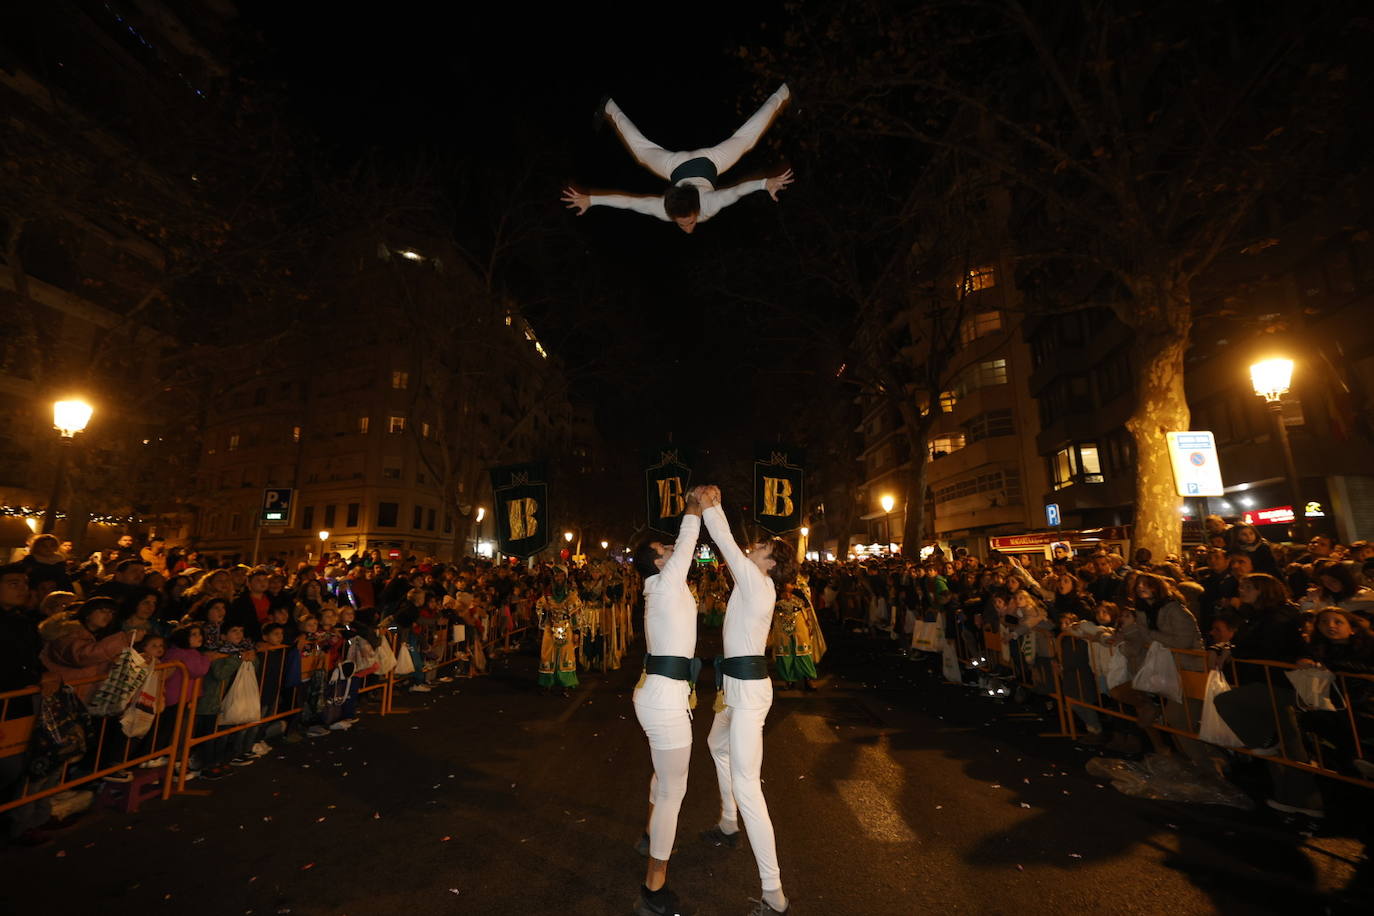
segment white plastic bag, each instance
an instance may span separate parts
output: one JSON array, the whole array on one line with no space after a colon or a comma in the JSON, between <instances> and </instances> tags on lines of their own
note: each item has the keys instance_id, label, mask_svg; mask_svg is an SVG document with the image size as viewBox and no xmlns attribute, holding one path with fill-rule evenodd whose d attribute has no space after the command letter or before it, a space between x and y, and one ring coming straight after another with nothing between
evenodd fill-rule
<instances>
[{"instance_id":1,"label":"white plastic bag","mask_svg":"<svg viewBox=\"0 0 1374 916\"><path fill-rule=\"evenodd\" d=\"M962 673L952 640L945 640L942 649L942 669L945 680L950 683L957 684L962 684Z\"/></svg>"},{"instance_id":2,"label":"white plastic bag","mask_svg":"<svg viewBox=\"0 0 1374 916\"><path fill-rule=\"evenodd\" d=\"M402 641L399 646L394 672L395 676L406 676L414 673L416 669L412 651L407 642Z\"/></svg>"},{"instance_id":3,"label":"white plastic bag","mask_svg":"<svg viewBox=\"0 0 1374 916\"><path fill-rule=\"evenodd\" d=\"M939 652L938 640L939 636L939 627L937 622L918 621L915 626L912 643L912 648L926 652Z\"/></svg>"},{"instance_id":4,"label":"white plastic bag","mask_svg":"<svg viewBox=\"0 0 1374 916\"><path fill-rule=\"evenodd\" d=\"M1132 681L1132 685L1138 690L1168 698L1175 702L1182 702L1182 692L1180 679L1171 651L1157 641L1153 641L1150 646L1145 659Z\"/></svg>"},{"instance_id":5,"label":"white plastic bag","mask_svg":"<svg viewBox=\"0 0 1374 916\"><path fill-rule=\"evenodd\" d=\"M224 698L217 724L223 726L229 726L245 724L257 720L261 714L260 693L254 663L246 662L240 665L233 682Z\"/></svg>"},{"instance_id":6,"label":"white plastic bag","mask_svg":"<svg viewBox=\"0 0 1374 916\"><path fill-rule=\"evenodd\" d=\"M391 645L389 635L384 633L376 650L377 666L375 673L383 677L390 674L397 664L397 657Z\"/></svg>"},{"instance_id":7,"label":"white plastic bag","mask_svg":"<svg viewBox=\"0 0 1374 916\"><path fill-rule=\"evenodd\" d=\"M1329 670L1318 668L1300 668L1286 671L1286 676L1296 691L1299 708L1306 711L1334 711L1338 708L1331 698L1330 691L1335 676Z\"/></svg>"},{"instance_id":8,"label":"white plastic bag","mask_svg":"<svg viewBox=\"0 0 1374 916\"><path fill-rule=\"evenodd\" d=\"M1206 683L1198 736L1201 740L1221 747L1236 748L1245 746L1216 710L1215 698L1231 689L1222 673L1214 669L1209 671Z\"/></svg>"},{"instance_id":9,"label":"white plastic bag","mask_svg":"<svg viewBox=\"0 0 1374 916\"><path fill-rule=\"evenodd\" d=\"M155 668L149 667L143 683L120 718L121 729L128 738L142 737L147 734L156 716L160 677Z\"/></svg>"},{"instance_id":10,"label":"white plastic bag","mask_svg":"<svg viewBox=\"0 0 1374 916\"><path fill-rule=\"evenodd\" d=\"M1130 680L1128 661L1118 647L1105 647L1107 657L1105 671L1105 680L1108 691Z\"/></svg>"}]
</instances>

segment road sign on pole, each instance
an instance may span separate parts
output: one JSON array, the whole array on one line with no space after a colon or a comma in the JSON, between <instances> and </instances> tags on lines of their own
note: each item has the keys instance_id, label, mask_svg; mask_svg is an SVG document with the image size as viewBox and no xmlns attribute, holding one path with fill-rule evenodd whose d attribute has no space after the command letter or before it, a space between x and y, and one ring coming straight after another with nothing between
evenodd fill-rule
<instances>
[{"instance_id":1,"label":"road sign on pole","mask_svg":"<svg viewBox=\"0 0 1374 916\"><path fill-rule=\"evenodd\" d=\"M294 491L292 488L266 488L264 492L260 523L264 527L284 527L289 526L291 519L291 508Z\"/></svg>"},{"instance_id":2,"label":"road sign on pole","mask_svg":"<svg viewBox=\"0 0 1374 916\"><path fill-rule=\"evenodd\" d=\"M1177 431L1166 433L1178 496L1190 497L1219 497L1225 494L1215 441L1211 431Z\"/></svg>"},{"instance_id":3,"label":"road sign on pole","mask_svg":"<svg viewBox=\"0 0 1374 916\"><path fill-rule=\"evenodd\" d=\"M1047 504L1044 508L1048 526L1053 527L1058 527L1061 523L1060 504Z\"/></svg>"}]
</instances>

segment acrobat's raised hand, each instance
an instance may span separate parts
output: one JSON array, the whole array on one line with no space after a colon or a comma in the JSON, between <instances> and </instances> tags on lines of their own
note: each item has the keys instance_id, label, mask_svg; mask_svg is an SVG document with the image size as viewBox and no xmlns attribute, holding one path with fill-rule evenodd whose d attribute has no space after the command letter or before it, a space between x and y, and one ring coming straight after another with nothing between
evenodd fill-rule
<instances>
[{"instance_id":1,"label":"acrobat's raised hand","mask_svg":"<svg viewBox=\"0 0 1374 916\"><path fill-rule=\"evenodd\" d=\"M785 83L727 140L712 147L689 151L668 151L647 139L612 100L606 100L602 112L639 163L673 185L662 195L598 194L588 195L569 187L564 189L562 200L581 215L591 206L600 205L632 210L677 224L684 232L691 233L699 222L704 222L726 207L753 191L766 190L775 201L779 192L794 181L791 169L770 178L747 181L737 185L718 189L715 182L756 144L792 96Z\"/></svg>"}]
</instances>

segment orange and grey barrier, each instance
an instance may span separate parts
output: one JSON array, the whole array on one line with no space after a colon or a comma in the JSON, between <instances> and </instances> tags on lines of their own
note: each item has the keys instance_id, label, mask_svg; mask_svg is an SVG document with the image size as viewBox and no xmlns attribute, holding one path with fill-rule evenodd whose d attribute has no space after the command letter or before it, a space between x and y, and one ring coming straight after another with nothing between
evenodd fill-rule
<instances>
[{"instance_id":1,"label":"orange and grey barrier","mask_svg":"<svg viewBox=\"0 0 1374 916\"><path fill-rule=\"evenodd\" d=\"M306 689L304 684L287 686L285 682L286 654L294 647L282 645L263 650L256 650L255 661L244 664L256 664L261 709L266 698L262 696L262 689L269 667L268 661L273 653L284 653L277 665L278 675L275 693L271 700L271 707L258 718L243 724L223 726L217 722L213 730L203 736L195 736L193 727L198 703L203 694L204 677L183 684L183 697L185 709L185 739L179 747L179 770L176 783L176 793L186 793L190 758L193 750L202 744L277 720L297 715L303 711L303 707L292 702L283 703L283 694L292 691L292 700L296 699L296 691ZM221 699L232 684L232 680L219 684Z\"/></svg>"},{"instance_id":2,"label":"orange and grey barrier","mask_svg":"<svg viewBox=\"0 0 1374 916\"><path fill-rule=\"evenodd\" d=\"M1321 743L1313 741L1316 763L1295 759L1287 745L1281 720L1286 704L1274 693L1275 677L1283 677L1282 672L1297 669L1296 665L1275 661L1231 658L1222 668L1230 685L1237 685L1242 667L1263 671L1263 681L1267 686L1278 742L1277 754L1258 753L1253 748L1230 748L1234 752L1259 757L1266 761L1373 789L1374 780L1348 775L1325 765ZM1182 729L1157 720L1151 727L1184 738L1202 741L1197 726L1205 699L1208 653L1202 650L1171 649L1179 676L1185 716L1189 729ZM1061 686L1061 704L1067 711L1065 722L1070 737L1077 739L1078 728L1072 713L1073 707L1089 708L1103 714L1131 721L1137 718L1134 714L1125 712L1115 700L1104 696L1097 682L1098 672L1091 671L1091 691L1084 690L1082 669L1075 669L1076 696L1064 694ZM1359 718L1349 700L1351 683L1366 683L1374 690L1374 675L1332 672L1340 694L1345 699L1345 724L1349 726L1351 745L1355 759L1366 759L1359 726ZM1061 633L1056 641L1061 644L1066 638L1088 643L1093 642L1069 633ZM1166 707L1172 700L1160 697ZM1079 698L1091 695L1096 702ZM1197 704L1195 717L1190 702Z\"/></svg>"},{"instance_id":3,"label":"orange and grey barrier","mask_svg":"<svg viewBox=\"0 0 1374 916\"><path fill-rule=\"evenodd\" d=\"M158 682L154 719L146 735L134 738L123 735L119 716L92 717L96 738L92 749L89 734L87 751L79 758L62 762L57 771L57 782L43 788L33 788L33 779L26 778L16 798L0 802L0 813L105 777L118 770L129 769L162 757L167 759L161 775L161 798L168 799L172 791L173 768L184 725L184 703L169 717L162 715L166 710L166 683L170 674L178 671L186 685L189 672L179 662L159 663L155 668ZM29 753L34 730L38 726L38 715L24 712L33 707L41 687L34 686L0 694L0 758ZM103 683L106 675L99 675L66 682L65 686L76 688ZM73 774L73 766L83 760L93 760L96 765L88 772ZM146 744L148 749L131 755L131 750ZM50 777L44 777L39 784L48 782ZM110 761L112 753L120 759ZM117 749L122 739L122 754ZM183 686L183 702L187 692Z\"/></svg>"}]
</instances>

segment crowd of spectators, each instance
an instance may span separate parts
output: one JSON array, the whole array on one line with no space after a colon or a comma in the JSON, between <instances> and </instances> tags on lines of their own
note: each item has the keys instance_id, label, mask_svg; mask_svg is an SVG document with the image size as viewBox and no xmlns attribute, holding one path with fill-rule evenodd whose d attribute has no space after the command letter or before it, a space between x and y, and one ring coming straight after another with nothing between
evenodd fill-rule
<instances>
[{"instance_id":1,"label":"crowd of spectators","mask_svg":"<svg viewBox=\"0 0 1374 916\"><path fill-rule=\"evenodd\" d=\"M271 752L273 742L321 738L356 723L364 685L375 682L382 655L409 655L395 669L404 689L422 694L453 675L437 663L448 659L470 674L485 673L485 646L528 625L536 598L549 586L550 567L525 570L478 559L443 565L430 558L385 559L375 550L346 559L336 553L293 565L278 558L256 566L172 547L156 536L141 548L128 534L112 549L81 559L53 535L37 535L21 560L0 567L0 693L41 686L40 692L5 702L4 719L41 718L43 700L70 685L75 698L87 703L125 650L133 647L149 664L177 662L186 669L166 668L156 726L143 741L123 740L117 718L95 726L107 740L94 741L71 771L93 773L147 755L154 734L166 736L182 703L195 696L190 735L208 739L195 745L185 778L221 779ZM264 723L219 736L223 698L242 665L252 665L258 684ZM45 800L0 813L4 840L42 842L51 807ZM34 792L32 752L17 746L0 759L0 800ZM130 782L133 769L115 769L105 779ZM167 765L165 757L141 761L149 770Z\"/></svg>"},{"instance_id":2,"label":"crowd of spectators","mask_svg":"<svg viewBox=\"0 0 1374 916\"><path fill-rule=\"evenodd\" d=\"M807 563L803 569L821 617L866 632L906 654L919 645L925 623L938 620L968 668L963 678L1000 677L1009 689L988 690L1053 710L1056 689L1082 702L1123 710L1131 719L1101 715L1088 706L1070 706L1081 722L1081 740L1104 754L1138 758L1147 752L1173 756L1207 775L1226 774L1230 760L1221 748L1156 727L1195 731L1198 707L1168 702L1131 684L1155 642L1169 649L1196 650L1178 657L1180 669L1220 669L1235 682L1215 700L1216 710L1245 747L1258 754L1308 763L1321 744L1321 766L1355 778L1374 780L1374 681L1350 677L1346 696L1335 695L1336 710L1306 708L1280 670L1247 663L1261 660L1357 676L1374 673L1374 546L1362 541L1345 546L1320 533L1305 544L1269 543L1255 527L1207 519L1207 542L1176 556L1156 558L1143 548L1129 558L1102 551L1078 555L1056 548L1054 557L994 553L984 560L959 550L951 556L939 551L921 563L897 556L839 563ZM1306 771L1272 763L1269 806L1289 814L1321 818L1325 783ZM1089 654L1094 642L1125 659L1120 682L1107 687Z\"/></svg>"}]
</instances>

